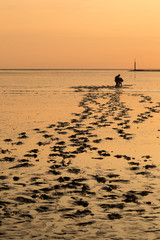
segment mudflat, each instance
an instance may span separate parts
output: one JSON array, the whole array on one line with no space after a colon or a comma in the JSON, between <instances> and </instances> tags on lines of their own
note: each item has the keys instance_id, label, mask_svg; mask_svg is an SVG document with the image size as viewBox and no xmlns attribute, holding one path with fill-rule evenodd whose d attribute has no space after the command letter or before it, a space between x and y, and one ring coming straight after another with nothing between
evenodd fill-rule
<instances>
[{"instance_id":1,"label":"mudflat","mask_svg":"<svg viewBox=\"0 0 160 240\"><path fill-rule=\"evenodd\" d=\"M11 135L7 134L7 138L2 138L0 148L0 188L1 192L0 205L1 218L0 222L2 239L84 239L157 239L160 235L159 190L160 180L159 176L160 168L159 156L160 134L160 103L157 99L159 94L126 91L132 86L125 84L122 89L116 89L108 86L82 85L70 87L74 93L70 97L70 107L76 98L77 107L71 108L72 112L65 117L61 121L49 119L47 125L39 123L36 127L24 129Z\"/></svg>"}]
</instances>

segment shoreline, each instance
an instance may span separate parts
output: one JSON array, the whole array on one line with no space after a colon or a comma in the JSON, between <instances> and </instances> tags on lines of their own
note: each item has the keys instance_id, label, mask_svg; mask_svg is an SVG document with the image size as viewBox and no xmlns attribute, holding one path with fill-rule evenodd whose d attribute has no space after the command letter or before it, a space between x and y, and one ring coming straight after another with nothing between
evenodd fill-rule
<instances>
[{"instance_id":1,"label":"shoreline","mask_svg":"<svg viewBox=\"0 0 160 240\"><path fill-rule=\"evenodd\" d=\"M160 69L139 69L135 70L130 70L128 71L137 72L160 72Z\"/></svg>"}]
</instances>

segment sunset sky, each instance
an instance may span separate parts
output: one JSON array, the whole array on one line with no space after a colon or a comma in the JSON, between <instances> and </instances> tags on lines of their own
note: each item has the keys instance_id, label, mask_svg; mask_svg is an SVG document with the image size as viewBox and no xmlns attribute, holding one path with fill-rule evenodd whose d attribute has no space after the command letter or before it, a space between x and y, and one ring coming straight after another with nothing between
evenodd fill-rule
<instances>
[{"instance_id":1,"label":"sunset sky","mask_svg":"<svg viewBox=\"0 0 160 240\"><path fill-rule=\"evenodd\" d=\"M0 3L0 69L7 68L64 68L73 68L103 68L133 68L133 64L134 58L137 58L137 68L160 68L160 0L1 0Z\"/></svg>"}]
</instances>

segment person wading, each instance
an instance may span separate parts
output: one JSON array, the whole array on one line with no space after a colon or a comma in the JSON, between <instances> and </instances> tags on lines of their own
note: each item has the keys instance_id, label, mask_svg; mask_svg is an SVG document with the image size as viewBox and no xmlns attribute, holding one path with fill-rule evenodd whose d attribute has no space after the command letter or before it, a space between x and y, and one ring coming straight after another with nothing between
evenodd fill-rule
<instances>
[{"instance_id":1,"label":"person wading","mask_svg":"<svg viewBox=\"0 0 160 240\"><path fill-rule=\"evenodd\" d=\"M117 87L122 87L122 84L123 80L120 76L120 74L118 74L115 78L116 85L114 86Z\"/></svg>"}]
</instances>

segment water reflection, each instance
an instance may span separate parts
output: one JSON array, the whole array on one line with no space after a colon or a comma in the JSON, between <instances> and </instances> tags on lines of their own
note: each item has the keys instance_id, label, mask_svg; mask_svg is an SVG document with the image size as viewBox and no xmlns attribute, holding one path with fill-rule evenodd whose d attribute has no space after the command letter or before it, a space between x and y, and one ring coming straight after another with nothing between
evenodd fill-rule
<instances>
[{"instance_id":1,"label":"water reflection","mask_svg":"<svg viewBox=\"0 0 160 240\"><path fill-rule=\"evenodd\" d=\"M146 154L146 148L143 154L136 151L142 143L138 137L134 142L136 130L143 134L143 129L134 127L145 124L147 120L155 118L156 114L160 112L160 105L147 96L123 92L123 89L116 89L112 86L107 86L80 86L75 88L75 93L82 97L76 110L68 121L53 121L47 126L32 128L25 132L21 132L11 139L5 140L0 150L1 180L0 188L2 192L1 207L1 216L2 236L6 239L12 238L35 239L67 239L72 238L77 239L151 239L159 235L159 202L158 195L160 179L158 178L159 168L152 155ZM136 102L140 107L140 113L137 112ZM148 138L150 130L146 129ZM20 139L22 144L16 144Z\"/></svg>"}]
</instances>

